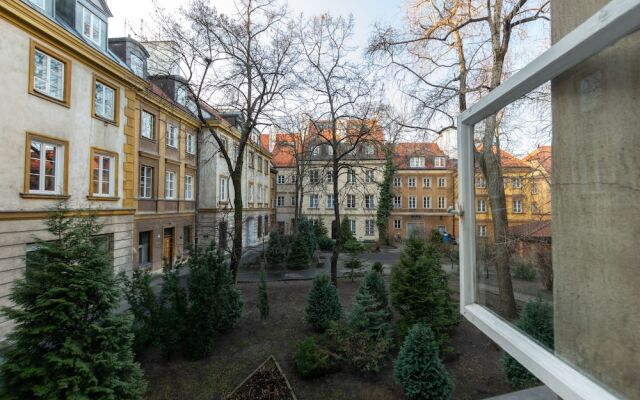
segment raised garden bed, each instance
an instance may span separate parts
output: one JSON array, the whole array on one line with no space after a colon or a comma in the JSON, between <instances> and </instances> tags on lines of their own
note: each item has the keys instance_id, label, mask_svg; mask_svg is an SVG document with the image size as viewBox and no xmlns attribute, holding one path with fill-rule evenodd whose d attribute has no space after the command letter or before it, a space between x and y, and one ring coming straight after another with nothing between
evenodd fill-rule
<instances>
[{"instance_id":1,"label":"raised garden bed","mask_svg":"<svg viewBox=\"0 0 640 400\"><path fill-rule=\"evenodd\" d=\"M280 366L272 355L271 355L226 397L226 400L297 400L297 399L289 383Z\"/></svg>"}]
</instances>

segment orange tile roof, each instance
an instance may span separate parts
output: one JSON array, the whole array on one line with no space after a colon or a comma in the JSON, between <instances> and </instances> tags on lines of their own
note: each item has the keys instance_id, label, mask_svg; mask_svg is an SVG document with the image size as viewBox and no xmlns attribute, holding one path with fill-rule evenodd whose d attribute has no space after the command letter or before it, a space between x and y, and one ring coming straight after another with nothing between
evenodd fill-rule
<instances>
[{"instance_id":1,"label":"orange tile roof","mask_svg":"<svg viewBox=\"0 0 640 400\"><path fill-rule=\"evenodd\" d=\"M551 227L551 221L531 221L529 222L509 227L509 234L513 236L524 238L551 238L552 234Z\"/></svg>"},{"instance_id":2,"label":"orange tile roof","mask_svg":"<svg viewBox=\"0 0 640 400\"><path fill-rule=\"evenodd\" d=\"M532 163L536 163L546 170L546 172L550 173L552 169L552 146L539 146L537 149L525 156L524 160Z\"/></svg>"},{"instance_id":3,"label":"orange tile roof","mask_svg":"<svg viewBox=\"0 0 640 400\"><path fill-rule=\"evenodd\" d=\"M500 155L501 163L502 167L507 168L530 168L530 165L526 162L518 158L512 154L503 149L500 149ZM483 147L481 144L477 149L478 153L482 151ZM495 152L495 146L494 148L494 154Z\"/></svg>"},{"instance_id":4,"label":"orange tile roof","mask_svg":"<svg viewBox=\"0 0 640 400\"><path fill-rule=\"evenodd\" d=\"M440 148L437 143L419 142L406 142L402 143L397 143L393 145L394 163L398 169L405 169L409 168L409 159L414 156L419 157L425 157L425 168L434 168L433 161L434 163L433 157L437 156L440 157L446 157L445 153Z\"/></svg>"}]
</instances>

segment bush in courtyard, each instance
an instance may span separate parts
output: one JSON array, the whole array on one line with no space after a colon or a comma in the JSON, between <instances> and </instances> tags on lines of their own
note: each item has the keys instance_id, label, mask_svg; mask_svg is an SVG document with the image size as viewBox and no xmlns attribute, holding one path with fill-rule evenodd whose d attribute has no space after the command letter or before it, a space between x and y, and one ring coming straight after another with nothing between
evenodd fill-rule
<instances>
[{"instance_id":1,"label":"bush in courtyard","mask_svg":"<svg viewBox=\"0 0 640 400\"><path fill-rule=\"evenodd\" d=\"M260 273L260 279L258 283L258 299L257 308L259 309L262 320L266 320L269 314L269 304L267 291L266 276L264 269Z\"/></svg>"},{"instance_id":2,"label":"bush in courtyard","mask_svg":"<svg viewBox=\"0 0 640 400\"><path fill-rule=\"evenodd\" d=\"M2 314L15 323L15 327L8 337L8 345L2 355L4 361L0 368L0 378L3 383L3 399L143 399L146 386L140 366L134 362L132 320L131 315L115 313L120 304L121 288L106 253L97 244L94 238L101 229L94 216L68 219L64 209L58 209L50 215L47 225L53 241L37 241L38 249L27 256L27 266L23 278L15 282L9 297L16 306L3 308Z\"/></svg>"},{"instance_id":3,"label":"bush in courtyard","mask_svg":"<svg viewBox=\"0 0 640 400\"><path fill-rule=\"evenodd\" d=\"M401 347L397 358L394 363L394 376L396 381L400 386L404 394L408 399L433 400L445 400L451 397L453 386L452 382L446 370L439 357L438 345L431 329L425 323L418 323L411 327Z\"/></svg>"},{"instance_id":4,"label":"bush in courtyard","mask_svg":"<svg viewBox=\"0 0 640 400\"><path fill-rule=\"evenodd\" d=\"M318 238L318 246L320 250L325 251L332 251L335 244L334 240L326 236L321 236L319 237Z\"/></svg>"},{"instance_id":5,"label":"bush in courtyard","mask_svg":"<svg viewBox=\"0 0 640 400\"><path fill-rule=\"evenodd\" d=\"M285 241L282 235L276 231L272 231L269 235L268 245L265 256L269 268L273 268L276 269L281 266L286 258L287 250L287 246Z\"/></svg>"},{"instance_id":6,"label":"bush in courtyard","mask_svg":"<svg viewBox=\"0 0 640 400\"><path fill-rule=\"evenodd\" d=\"M363 282L360 289L365 288L369 291L379 304L380 308L388 311L388 293L385 284L384 280L381 274L373 271L368 271L364 276Z\"/></svg>"},{"instance_id":7,"label":"bush in courtyard","mask_svg":"<svg viewBox=\"0 0 640 400\"><path fill-rule=\"evenodd\" d=\"M311 259L317 247L317 239L315 233L315 229L313 224L310 220L305 217L301 217L297 225L297 236L302 236L306 242L308 255Z\"/></svg>"},{"instance_id":8,"label":"bush in courtyard","mask_svg":"<svg viewBox=\"0 0 640 400\"><path fill-rule=\"evenodd\" d=\"M287 268L294 270L300 270L308 268L311 258L309 253L309 249L307 240L304 234L296 234L292 245L291 249L287 258Z\"/></svg>"},{"instance_id":9,"label":"bush in courtyard","mask_svg":"<svg viewBox=\"0 0 640 400\"><path fill-rule=\"evenodd\" d=\"M294 357L294 361L296 369L302 379L308 379L321 376L330 371L331 367L330 355L319 346L316 339L312 337L309 337L298 343Z\"/></svg>"},{"instance_id":10,"label":"bush in courtyard","mask_svg":"<svg viewBox=\"0 0 640 400\"><path fill-rule=\"evenodd\" d=\"M234 286L229 268L221 252L215 249L213 244L205 249L197 247L193 249L187 262L190 272L188 285L189 291L189 298L185 338L187 355L193 359L203 358L209 355L213 349L213 338L217 332L226 332L235 326L241 317L242 303L239 292Z\"/></svg>"},{"instance_id":11,"label":"bush in courtyard","mask_svg":"<svg viewBox=\"0 0 640 400\"><path fill-rule=\"evenodd\" d=\"M328 233L328 231L322 219L319 219L317 223L313 225L315 237L319 240L322 237L327 237Z\"/></svg>"},{"instance_id":12,"label":"bush in courtyard","mask_svg":"<svg viewBox=\"0 0 640 400\"><path fill-rule=\"evenodd\" d=\"M151 276L149 270L145 268L137 268L133 270L131 278L127 278L123 272L122 277L125 287L125 298L130 307L130 311L133 316L134 349L139 352L146 346L150 344L156 344L158 339L157 330L159 311L159 306L157 297L151 286Z\"/></svg>"},{"instance_id":13,"label":"bush in courtyard","mask_svg":"<svg viewBox=\"0 0 640 400\"><path fill-rule=\"evenodd\" d=\"M553 306L539 298L527 304L526 304L519 319L515 323L517 327L549 349L554 349L553 316ZM503 370L511 385L515 389L523 389L538 384L538 380L525 368L513 358L504 352L502 359Z\"/></svg>"},{"instance_id":14,"label":"bush in courtyard","mask_svg":"<svg viewBox=\"0 0 640 400\"><path fill-rule=\"evenodd\" d=\"M383 273L384 267L382 263L378 261L376 261L372 266L372 271L377 273L378 274L382 275Z\"/></svg>"},{"instance_id":15,"label":"bush in courtyard","mask_svg":"<svg viewBox=\"0 0 640 400\"><path fill-rule=\"evenodd\" d=\"M512 272L513 277L522 280L528 281L532 281L535 279L536 275L534 267L530 264L525 262L519 262L514 265Z\"/></svg>"},{"instance_id":16,"label":"bush in courtyard","mask_svg":"<svg viewBox=\"0 0 640 400\"><path fill-rule=\"evenodd\" d=\"M448 286L448 277L441 267L439 253L431 246L427 246L420 240L412 237L407 243L399 262L393 266L391 273L390 288L392 305L400 315L399 326L401 333L405 334L412 325L418 322L423 322L430 327L434 334L442 352L449 351L447 329L460 322L456 306L451 297L451 292Z\"/></svg>"},{"instance_id":17,"label":"bush in courtyard","mask_svg":"<svg viewBox=\"0 0 640 400\"><path fill-rule=\"evenodd\" d=\"M305 309L305 321L311 325L316 331L323 332L328 328L330 321L338 321L341 317L342 310L336 288L331 281L328 275L323 274L315 276L312 282L312 286L309 292Z\"/></svg>"},{"instance_id":18,"label":"bush in courtyard","mask_svg":"<svg viewBox=\"0 0 640 400\"><path fill-rule=\"evenodd\" d=\"M355 241L355 239L351 230L350 224L348 218L343 218L341 222L340 227L342 243L345 244L350 241Z\"/></svg>"},{"instance_id":19,"label":"bush in courtyard","mask_svg":"<svg viewBox=\"0 0 640 400\"><path fill-rule=\"evenodd\" d=\"M162 284L159 300L159 305L158 322L157 326L160 348L163 355L166 359L170 359L177 351L182 341L185 328L185 319L187 308L187 297L184 288L180 285L179 270L181 265L180 261L173 266L165 261L163 269Z\"/></svg>"}]
</instances>

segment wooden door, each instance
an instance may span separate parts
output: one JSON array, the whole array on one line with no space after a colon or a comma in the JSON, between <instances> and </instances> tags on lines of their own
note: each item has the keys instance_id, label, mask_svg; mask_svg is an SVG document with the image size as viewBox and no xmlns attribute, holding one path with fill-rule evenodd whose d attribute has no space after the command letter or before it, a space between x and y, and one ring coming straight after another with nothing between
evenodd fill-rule
<instances>
[{"instance_id":1,"label":"wooden door","mask_svg":"<svg viewBox=\"0 0 640 400\"><path fill-rule=\"evenodd\" d=\"M163 259L172 264L174 260L174 228L164 228L163 243Z\"/></svg>"}]
</instances>

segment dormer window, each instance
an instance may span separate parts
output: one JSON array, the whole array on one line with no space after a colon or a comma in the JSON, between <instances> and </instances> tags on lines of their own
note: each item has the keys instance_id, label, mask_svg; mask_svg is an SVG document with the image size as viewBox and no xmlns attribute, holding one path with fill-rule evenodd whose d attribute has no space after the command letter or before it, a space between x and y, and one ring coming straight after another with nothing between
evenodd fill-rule
<instances>
[{"instance_id":1,"label":"dormer window","mask_svg":"<svg viewBox=\"0 0 640 400\"><path fill-rule=\"evenodd\" d=\"M411 168L424 168L425 164L425 158L423 157L412 157L410 158L410 162L409 164Z\"/></svg>"},{"instance_id":2,"label":"dormer window","mask_svg":"<svg viewBox=\"0 0 640 400\"><path fill-rule=\"evenodd\" d=\"M144 60L140 57L132 53L130 55L130 66L132 70L136 75L140 77L144 77Z\"/></svg>"},{"instance_id":3,"label":"dormer window","mask_svg":"<svg viewBox=\"0 0 640 400\"><path fill-rule=\"evenodd\" d=\"M435 157L434 162L434 166L438 168L442 168L446 167L446 158L444 157Z\"/></svg>"},{"instance_id":4,"label":"dormer window","mask_svg":"<svg viewBox=\"0 0 640 400\"><path fill-rule=\"evenodd\" d=\"M86 8L82 7L82 31L83 35L97 45L100 46L102 45L102 34L104 22L98 18L98 16L93 13Z\"/></svg>"},{"instance_id":5,"label":"dormer window","mask_svg":"<svg viewBox=\"0 0 640 400\"><path fill-rule=\"evenodd\" d=\"M177 103L183 106L186 106L187 100L187 90L183 86L179 86L177 89L176 94L176 99Z\"/></svg>"},{"instance_id":6,"label":"dormer window","mask_svg":"<svg viewBox=\"0 0 640 400\"><path fill-rule=\"evenodd\" d=\"M375 152L375 148L373 144L366 144L365 147L365 153L368 155L373 155Z\"/></svg>"},{"instance_id":7,"label":"dormer window","mask_svg":"<svg viewBox=\"0 0 640 400\"><path fill-rule=\"evenodd\" d=\"M320 148L319 146L315 146L312 151L312 155L314 156L318 156L320 153Z\"/></svg>"}]
</instances>

